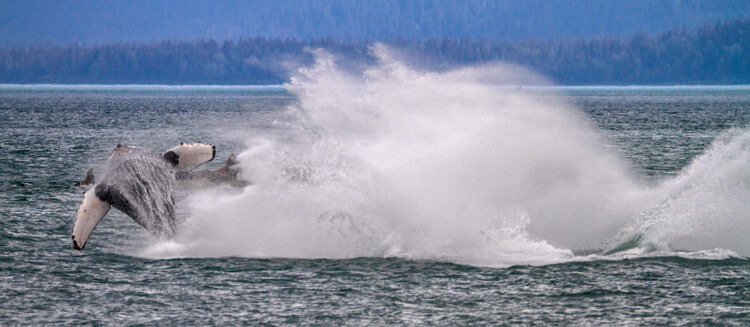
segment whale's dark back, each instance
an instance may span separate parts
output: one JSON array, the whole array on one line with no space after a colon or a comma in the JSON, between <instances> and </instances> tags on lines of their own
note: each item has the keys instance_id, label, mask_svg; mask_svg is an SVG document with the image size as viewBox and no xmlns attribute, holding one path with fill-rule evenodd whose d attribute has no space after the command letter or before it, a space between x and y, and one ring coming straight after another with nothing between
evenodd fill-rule
<instances>
[{"instance_id":1,"label":"whale's dark back","mask_svg":"<svg viewBox=\"0 0 750 327\"><path fill-rule=\"evenodd\" d=\"M116 151L108 161L102 180L96 189L96 195L102 200L125 213L145 228L160 237L169 237L174 235L176 226L178 222L174 210L175 195L177 183L174 170L161 156L139 149L132 148L124 152Z\"/></svg>"}]
</instances>

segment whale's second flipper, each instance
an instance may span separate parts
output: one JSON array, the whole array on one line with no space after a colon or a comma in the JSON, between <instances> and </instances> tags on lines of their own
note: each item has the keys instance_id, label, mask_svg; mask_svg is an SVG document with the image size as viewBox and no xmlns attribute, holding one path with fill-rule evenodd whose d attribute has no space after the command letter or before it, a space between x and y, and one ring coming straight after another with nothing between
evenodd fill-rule
<instances>
[{"instance_id":1,"label":"whale's second flipper","mask_svg":"<svg viewBox=\"0 0 750 327\"><path fill-rule=\"evenodd\" d=\"M182 143L178 146L172 148L163 154L163 159L172 164L178 171L185 172L190 171L203 164L207 163L215 158L216 151L215 146L199 143L187 144Z\"/></svg>"}]
</instances>

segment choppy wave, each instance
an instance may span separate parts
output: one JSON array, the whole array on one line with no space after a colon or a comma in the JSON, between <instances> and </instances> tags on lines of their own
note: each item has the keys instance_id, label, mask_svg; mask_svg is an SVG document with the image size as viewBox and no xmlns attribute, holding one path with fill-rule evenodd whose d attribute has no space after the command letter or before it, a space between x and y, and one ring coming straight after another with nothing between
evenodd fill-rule
<instances>
[{"instance_id":1,"label":"choppy wave","mask_svg":"<svg viewBox=\"0 0 750 327\"><path fill-rule=\"evenodd\" d=\"M608 251L637 236L637 243L607 257L669 253L674 249L688 250L700 257L706 251L717 251L719 257L750 255L750 242L746 237L750 214L750 131L728 132L679 176L655 186L642 183L623 160L608 151L600 133L577 110L550 93L528 92L515 85L543 84L545 79L515 66L496 64L438 73L415 70L392 58L386 47L373 48L380 62L359 74L338 68L334 57L319 51L315 65L299 71L286 88L299 98L299 103L287 109L285 118L274 121L275 133L262 133L248 140L249 147L239 156L246 179L254 183L241 191L219 188L198 191L183 202L190 206L188 220L175 241L151 245L140 254L150 257L220 257L224 256L311 258L394 257L494 266L555 263L603 256L575 256L576 251Z\"/></svg>"}]
</instances>

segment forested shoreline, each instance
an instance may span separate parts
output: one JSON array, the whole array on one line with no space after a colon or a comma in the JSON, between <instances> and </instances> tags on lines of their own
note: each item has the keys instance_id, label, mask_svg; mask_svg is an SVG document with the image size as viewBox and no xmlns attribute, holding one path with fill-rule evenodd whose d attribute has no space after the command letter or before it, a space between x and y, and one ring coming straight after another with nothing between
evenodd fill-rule
<instances>
[{"instance_id":1,"label":"forested shoreline","mask_svg":"<svg viewBox=\"0 0 750 327\"><path fill-rule=\"evenodd\" d=\"M656 35L638 33L627 37L531 41L476 40L447 38L436 40L415 41L397 40L383 42L407 54L409 61L424 67L439 69L495 61L514 63L529 67L564 85L695 84L750 84L750 20L739 20L734 22L707 25L695 30L670 31ZM285 39L253 38L222 42L207 40L145 44L123 43L90 46L16 47L0 49L0 83L132 84L278 84L287 81L293 67L311 62L312 54L305 49L322 48L358 62L372 62L368 42L346 42L327 39L306 41Z\"/></svg>"},{"instance_id":2,"label":"forested shoreline","mask_svg":"<svg viewBox=\"0 0 750 327\"><path fill-rule=\"evenodd\" d=\"M448 38L482 40L552 40L560 38L624 37L641 30L651 35L681 28L696 29L703 25L750 18L750 2L733 0L503 0L283 0L228 0L216 1L194 0L25 0L21 1L0 1L0 45L64 45L79 42L86 44L106 44L120 42L148 42L212 39L221 42L249 37L263 37L271 39L314 40L325 38L351 42L392 40L396 38L414 41Z\"/></svg>"}]
</instances>

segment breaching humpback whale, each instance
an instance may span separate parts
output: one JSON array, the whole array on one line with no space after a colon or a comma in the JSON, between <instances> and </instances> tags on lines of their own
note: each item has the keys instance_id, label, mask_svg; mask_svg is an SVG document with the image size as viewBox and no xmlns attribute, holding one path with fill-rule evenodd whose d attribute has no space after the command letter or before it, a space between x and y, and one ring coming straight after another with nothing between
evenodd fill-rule
<instances>
[{"instance_id":1,"label":"breaching humpback whale","mask_svg":"<svg viewBox=\"0 0 750 327\"><path fill-rule=\"evenodd\" d=\"M118 144L106 165L102 180L84 193L83 202L78 209L72 235L73 247L78 250L83 249L91 232L112 207L121 211L158 237L173 237L178 222L174 210L175 193L177 180L175 175L188 172L201 165L212 160L215 156L215 146L197 143L188 145L182 144L170 149L161 156L139 148L125 146Z\"/></svg>"}]
</instances>

